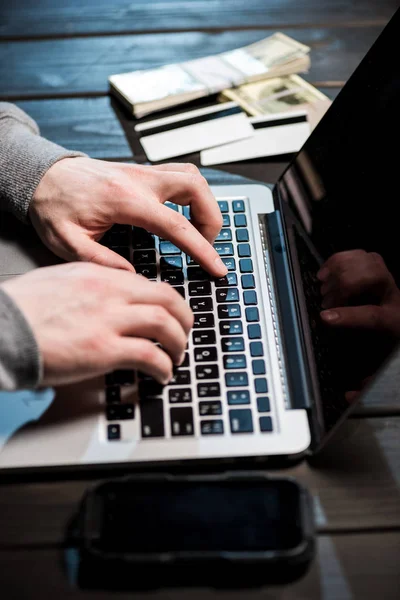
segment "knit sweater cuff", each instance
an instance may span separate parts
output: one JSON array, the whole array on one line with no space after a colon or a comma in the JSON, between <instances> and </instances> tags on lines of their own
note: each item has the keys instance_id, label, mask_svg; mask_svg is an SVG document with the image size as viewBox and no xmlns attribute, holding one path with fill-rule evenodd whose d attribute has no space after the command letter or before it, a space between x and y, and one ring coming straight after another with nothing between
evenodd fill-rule
<instances>
[{"instance_id":1,"label":"knit sweater cuff","mask_svg":"<svg viewBox=\"0 0 400 600\"><path fill-rule=\"evenodd\" d=\"M42 363L39 349L33 332L29 324L18 307L6 292L0 288L0 329L2 333L0 337L0 389L6 390L29 389L36 388L42 379Z\"/></svg>"},{"instance_id":2,"label":"knit sweater cuff","mask_svg":"<svg viewBox=\"0 0 400 600\"><path fill-rule=\"evenodd\" d=\"M35 122L17 107L10 104L0 103L0 208L10 211L21 220L27 222L30 202L41 179L52 165L61 159L70 157L87 156L82 153L68 150L39 136L39 130Z\"/></svg>"}]
</instances>

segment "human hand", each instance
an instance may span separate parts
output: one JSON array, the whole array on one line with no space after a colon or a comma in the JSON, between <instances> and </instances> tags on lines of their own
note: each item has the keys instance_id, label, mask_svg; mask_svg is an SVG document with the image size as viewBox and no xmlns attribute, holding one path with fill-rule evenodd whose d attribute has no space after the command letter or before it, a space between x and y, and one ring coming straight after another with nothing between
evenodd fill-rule
<instances>
[{"instance_id":1,"label":"human hand","mask_svg":"<svg viewBox=\"0 0 400 600\"><path fill-rule=\"evenodd\" d=\"M188 334L193 325L193 313L178 292L168 284L151 282L139 275L88 263L72 263L38 269L2 283L2 287L18 306L31 326L39 347L44 367L42 385L57 385L75 382L118 369L139 369L165 384L172 376L172 363L181 364L186 346ZM161 344L165 352L149 340L154 339Z\"/></svg>"},{"instance_id":2,"label":"human hand","mask_svg":"<svg viewBox=\"0 0 400 600\"><path fill-rule=\"evenodd\" d=\"M400 337L400 294L393 277L387 268L381 256L376 253L369 253L363 250L354 250L337 253L330 257L317 274L318 279L322 282L321 293L323 298L322 307L321 317L325 323L334 326L372 330L388 333L396 337ZM368 303L362 300L368 298ZM349 302L354 306L348 306ZM357 302L361 303L354 307Z\"/></svg>"},{"instance_id":3,"label":"human hand","mask_svg":"<svg viewBox=\"0 0 400 600\"><path fill-rule=\"evenodd\" d=\"M228 272L212 245L222 226L222 217L217 203L206 181L195 166L190 164L165 164L152 167L132 164L113 163L83 157L62 159L54 164L46 173L38 185L30 205L29 214L32 223L44 243L57 255L66 260L82 260L120 269L134 271L133 266L123 258L97 242L114 223L135 225L143 228L174 243L217 278L223 276ZM181 205L191 205L191 222L182 215L163 205L167 200Z\"/></svg>"}]
</instances>

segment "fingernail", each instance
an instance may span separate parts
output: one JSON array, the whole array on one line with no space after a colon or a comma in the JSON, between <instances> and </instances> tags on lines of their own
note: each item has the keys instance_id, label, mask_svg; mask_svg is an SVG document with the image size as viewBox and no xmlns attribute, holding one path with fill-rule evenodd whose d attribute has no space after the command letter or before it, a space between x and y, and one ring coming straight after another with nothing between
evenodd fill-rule
<instances>
[{"instance_id":1,"label":"fingernail","mask_svg":"<svg viewBox=\"0 0 400 600\"><path fill-rule=\"evenodd\" d=\"M161 381L162 385L167 385L171 379L172 378L172 374L168 376L164 378L163 377Z\"/></svg>"},{"instance_id":2,"label":"fingernail","mask_svg":"<svg viewBox=\"0 0 400 600\"><path fill-rule=\"evenodd\" d=\"M320 269L317 274L317 278L321 281L325 281L329 276L329 269L324 267L325 268Z\"/></svg>"},{"instance_id":3,"label":"fingernail","mask_svg":"<svg viewBox=\"0 0 400 600\"><path fill-rule=\"evenodd\" d=\"M220 257L217 257L214 262L216 268L222 272L223 270L223 274L221 274L221 276L226 275L228 271L227 267L226 266L223 262Z\"/></svg>"},{"instance_id":4,"label":"fingernail","mask_svg":"<svg viewBox=\"0 0 400 600\"><path fill-rule=\"evenodd\" d=\"M326 311L321 312L321 316L325 321L332 322L337 321L340 317L339 313L335 311L328 310Z\"/></svg>"},{"instance_id":5,"label":"fingernail","mask_svg":"<svg viewBox=\"0 0 400 600\"><path fill-rule=\"evenodd\" d=\"M185 352L183 352L181 356L177 362L178 367L179 366L182 365L183 361L184 363L185 357Z\"/></svg>"}]
</instances>

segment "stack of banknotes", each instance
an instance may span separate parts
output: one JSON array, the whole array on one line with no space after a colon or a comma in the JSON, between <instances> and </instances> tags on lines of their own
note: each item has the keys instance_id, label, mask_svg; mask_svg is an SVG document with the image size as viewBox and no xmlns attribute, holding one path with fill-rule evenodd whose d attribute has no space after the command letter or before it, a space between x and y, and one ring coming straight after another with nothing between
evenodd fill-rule
<instances>
[{"instance_id":1,"label":"stack of banknotes","mask_svg":"<svg viewBox=\"0 0 400 600\"><path fill-rule=\"evenodd\" d=\"M185 107L181 113L140 123L135 128L149 160L154 162L200 151L202 165L213 165L267 156L276 156L298 151L331 103L327 97L297 74L308 70L310 65L310 48L282 33L276 33L253 44L216 55L152 69L114 75L109 78L111 92L138 118L201 98L218 94L213 106L195 110Z\"/></svg>"}]
</instances>

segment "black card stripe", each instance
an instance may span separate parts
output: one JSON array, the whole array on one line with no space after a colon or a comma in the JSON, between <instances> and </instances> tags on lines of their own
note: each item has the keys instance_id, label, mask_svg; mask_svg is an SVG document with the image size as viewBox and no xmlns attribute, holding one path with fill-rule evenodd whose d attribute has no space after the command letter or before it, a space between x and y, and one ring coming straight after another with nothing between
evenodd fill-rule
<instances>
[{"instance_id":1,"label":"black card stripe","mask_svg":"<svg viewBox=\"0 0 400 600\"><path fill-rule=\"evenodd\" d=\"M307 122L307 115L302 116L286 117L281 119L252 123L253 129L260 129L270 127L293 124L301 122Z\"/></svg>"},{"instance_id":2,"label":"black card stripe","mask_svg":"<svg viewBox=\"0 0 400 600\"><path fill-rule=\"evenodd\" d=\"M209 121L229 116L243 112L240 106L235 106L227 109L193 117L186 118L186 119L153 127L142 131L137 131L138 137L143 137L181 128L187 126Z\"/></svg>"}]
</instances>

